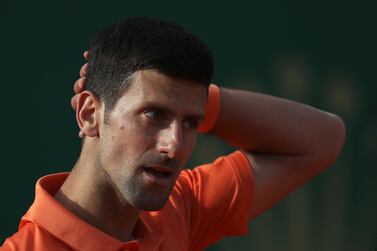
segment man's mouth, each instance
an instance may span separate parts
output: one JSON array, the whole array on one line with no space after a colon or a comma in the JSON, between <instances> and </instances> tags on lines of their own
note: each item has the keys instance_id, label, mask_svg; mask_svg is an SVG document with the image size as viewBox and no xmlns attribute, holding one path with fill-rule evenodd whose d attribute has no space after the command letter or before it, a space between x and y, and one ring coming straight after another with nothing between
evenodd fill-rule
<instances>
[{"instance_id":1,"label":"man's mouth","mask_svg":"<svg viewBox=\"0 0 377 251\"><path fill-rule=\"evenodd\" d=\"M147 165L143 167L143 176L146 181L151 184L156 185L163 187L170 186L174 180L173 181L174 175L174 169L173 169L169 167L158 165Z\"/></svg>"},{"instance_id":2,"label":"man's mouth","mask_svg":"<svg viewBox=\"0 0 377 251\"><path fill-rule=\"evenodd\" d=\"M166 170L160 168L152 167L144 167L144 171L152 175L156 176L160 178L164 178L168 177L172 175L172 171Z\"/></svg>"}]
</instances>

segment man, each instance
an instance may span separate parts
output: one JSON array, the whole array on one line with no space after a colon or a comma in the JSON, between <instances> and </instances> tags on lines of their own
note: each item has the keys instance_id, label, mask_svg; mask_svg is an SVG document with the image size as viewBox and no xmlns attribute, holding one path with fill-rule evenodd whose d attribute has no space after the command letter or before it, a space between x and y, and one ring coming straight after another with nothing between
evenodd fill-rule
<instances>
[{"instance_id":1,"label":"man","mask_svg":"<svg viewBox=\"0 0 377 251\"><path fill-rule=\"evenodd\" d=\"M107 27L93 40L88 57L88 65L81 69L81 78L75 85L76 95L73 99L77 122L84 137L81 155L70 173L48 175L37 181L35 202L22 219L17 233L6 240L1 250L201 250L225 236L245 234L247 230L248 220L255 218L290 193L324 170L335 161L343 145L345 130L342 120L336 116L302 104L266 95L245 91L222 88L210 84L214 65L209 51L199 40L173 23L147 18L132 18ZM194 148L197 131L212 133L240 150L192 170L182 170Z\"/></svg>"}]
</instances>

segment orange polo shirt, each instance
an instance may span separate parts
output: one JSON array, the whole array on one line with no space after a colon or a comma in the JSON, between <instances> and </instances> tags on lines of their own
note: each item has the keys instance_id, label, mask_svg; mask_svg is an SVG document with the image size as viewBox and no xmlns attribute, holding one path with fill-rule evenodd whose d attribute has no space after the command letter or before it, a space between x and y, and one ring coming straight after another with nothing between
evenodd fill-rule
<instances>
[{"instance_id":1,"label":"orange polo shirt","mask_svg":"<svg viewBox=\"0 0 377 251\"><path fill-rule=\"evenodd\" d=\"M252 201L253 193L253 178L250 165L245 155L239 150L227 156L218 158L215 162L203 165L191 170L183 170L176 183L166 205L161 210L152 212L142 211L136 226L138 233L136 240L124 243L108 235L85 222L65 208L55 199L54 195L67 177L68 173L53 174L40 178L37 183L35 201L21 220L18 232L6 239L0 251L17 250L59 251L64 250L106 251L139 250L143 251L162 250L180 251L189 250L202 250L225 236L246 234L248 227L248 216Z\"/></svg>"}]
</instances>

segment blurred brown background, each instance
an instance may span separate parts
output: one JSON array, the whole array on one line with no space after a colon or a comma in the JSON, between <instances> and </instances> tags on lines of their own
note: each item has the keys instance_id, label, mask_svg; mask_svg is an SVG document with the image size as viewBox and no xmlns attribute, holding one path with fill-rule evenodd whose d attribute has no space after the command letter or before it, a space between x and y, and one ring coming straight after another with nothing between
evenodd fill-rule
<instances>
[{"instance_id":1,"label":"blurred brown background","mask_svg":"<svg viewBox=\"0 0 377 251\"><path fill-rule=\"evenodd\" d=\"M40 176L50 173L70 170L78 156L80 147L74 115L69 105L73 83L83 62L82 55L94 33L110 22L132 16L153 16L175 21L199 37L212 49L216 63L215 82L224 86L242 88L280 96L309 104L338 114L345 120L347 127L347 141L341 157L334 167L289 197L273 209L250 224L250 234L245 237L229 238L213 246L207 250L307 251L377 251L377 77L377 2L372 0L350 1L276 1L192 1L188 2L170 1L49 1L45 0L25 1L3 0L0 5L1 93L1 173L0 242L17 230L19 220L34 199L34 183ZM203 135L189 166L212 160L217 156L232 150L215 139Z\"/></svg>"}]
</instances>

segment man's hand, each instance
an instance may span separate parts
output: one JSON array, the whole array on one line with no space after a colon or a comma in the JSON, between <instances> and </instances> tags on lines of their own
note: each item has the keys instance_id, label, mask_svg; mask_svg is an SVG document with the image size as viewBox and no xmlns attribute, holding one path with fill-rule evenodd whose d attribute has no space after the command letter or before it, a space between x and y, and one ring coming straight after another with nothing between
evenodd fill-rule
<instances>
[{"instance_id":1,"label":"man's hand","mask_svg":"<svg viewBox=\"0 0 377 251\"><path fill-rule=\"evenodd\" d=\"M76 110L78 94L82 92L85 88L86 80L86 75L87 71L88 63L86 63L81 67L80 72L80 77L75 83L73 89L75 94L71 99L71 105L74 111L75 110ZM83 55L86 61L87 60L88 60L89 51L85 51ZM81 138L83 138L85 136L81 130L80 129L79 136Z\"/></svg>"},{"instance_id":2,"label":"man's hand","mask_svg":"<svg viewBox=\"0 0 377 251\"><path fill-rule=\"evenodd\" d=\"M88 63L86 63L81 67L80 72L80 77L74 84L74 85L73 89L75 94L72 98L71 101L71 105L74 110L76 110L77 100L77 94L81 93L85 88L86 80L86 75L87 71ZM88 60L89 51L85 51L83 55L86 61L87 60Z\"/></svg>"}]
</instances>

